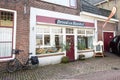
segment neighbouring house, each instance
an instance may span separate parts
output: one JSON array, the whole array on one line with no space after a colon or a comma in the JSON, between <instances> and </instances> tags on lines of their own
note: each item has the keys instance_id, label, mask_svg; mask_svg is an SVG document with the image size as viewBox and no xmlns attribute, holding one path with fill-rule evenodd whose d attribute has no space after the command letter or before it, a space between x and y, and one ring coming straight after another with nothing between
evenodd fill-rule
<instances>
[{"instance_id":1,"label":"neighbouring house","mask_svg":"<svg viewBox=\"0 0 120 80\"><path fill-rule=\"evenodd\" d=\"M120 12L120 8L119 10L120 5L118 4L120 4L120 0L107 0L109 1L104 0L104 1L101 2L101 1L98 3L94 5L96 6L104 9L111 10L113 8L111 7L116 7L117 9L117 11L115 15L116 19L120 20L120 15L119 17ZM117 34L120 35L120 23L118 23L116 30Z\"/></svg>"},{"instance_id":2,"label":"neighbouring house","mask_svg":"<svg viewBox=\"0 0 120 80\"><path fill-rule=\"evenodd\" d=\"M117 17L115 16L112 17L112 18L103 29L102 27L103 25L108 16L110 15L112 8L108 10L106 9L100 8L102 7L99 8L95 6L94 6L97 0L94 1L90 0L89 0L91 4L92 2L94 5L89 4L87 1L83 0L80 1L83 1L83 6L82 4L83 9L84 10L80 12L81 14L85 12L84 11L89 13L93 13L91 14L93 15L89 14L89 16L97 17L95 19L97 23L97 29L96 27L97 31L96 29L97 38L96 36L97 41L102 40L103 40L104 44L104 51L109 51L109 43L113 37L117 34L117 29L119 20L115 18ZM102 0L101 0L101 2L105 2Z\"/></svg>"},{"instance_id":3,"label":"neighbouring house","mask_svg":"<svg viewBox=\"0 0 120 80\"><path fill-rule=\"evenodd\" d=\"M6 61L8 61L14 58L12 55L12 49L19 49L24 50L24 54L19 55L23 57L21 58L26 58L28 53L32 53L32 55L38 56L40 62L39 62L41 66L45 65L52 64L60 63L62 57L64 56L68 56L71 62L72 61L77 60L80 53L84 53L87 57L85 58L93 56L93 41L104 40L102 41L109 40L116 32L116 27L118 20L114 18L112 18L108 24L106 24L110 26L103 29L102 30L102 26L109 15L110 11L104 9L98 8L92 5L86 1L84 0L65 0L63 3L59 0L0 0L0 52L0 63L1 69L5 69ZM107 38L105 37L109 35L107 33L112 34L111 37Z\"/></svg>"},{"instance_id":4,"label":"neighbouring house","mask_svg":"<svg viewBox=\"0 0 120 80\"><path fill-rule=\"evenodd\" d=\"M24 0L0 0L0 69L2 70L6 68L5 65L6 65L6 61L8 61L13 58L12 53L12 49L22 49L24 50L24 54L22 54L26 56L29 51L29 11L27 11L25 10L26 6L28 3Z\"/></svg>"}]
</instances>

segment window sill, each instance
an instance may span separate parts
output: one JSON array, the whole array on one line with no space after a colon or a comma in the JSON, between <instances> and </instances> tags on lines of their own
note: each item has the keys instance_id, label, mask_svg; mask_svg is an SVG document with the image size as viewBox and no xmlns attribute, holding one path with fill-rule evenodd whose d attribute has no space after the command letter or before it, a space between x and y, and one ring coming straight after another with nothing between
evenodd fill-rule
<instances>
[{"instance_id":1,"label":"window sill","mask_svg":"<svg viewBox=\"0 0 120 80\"><path fill-rule=\"evenodd\" d=\"M15 55L12 56L8 58L0 58L0 62L6 62L14 59L15 57Z\"/></svg>"},{"instance_id":2,"label":"window sill","mask_svg":"<svg viewBox=\"0 0 120 80\"><path fill-rule=\"evenodd\" d=\"M57 56L62 55L66 55L62 52L60 53L55 53L45 54L35 55L39 57L38 58L44 57Z\"/></svg>"},{"instance_id":3,"label":"window sill","mask_svg":"<svg viewBox=\"0 0 120 80\"><path fill-rule=\"evenodd\" d=\"M76 52L80 53L89 52L93 52L95 50L91 49L86 49L88 50L79 50Z\"/></svg>"}]
</instances>

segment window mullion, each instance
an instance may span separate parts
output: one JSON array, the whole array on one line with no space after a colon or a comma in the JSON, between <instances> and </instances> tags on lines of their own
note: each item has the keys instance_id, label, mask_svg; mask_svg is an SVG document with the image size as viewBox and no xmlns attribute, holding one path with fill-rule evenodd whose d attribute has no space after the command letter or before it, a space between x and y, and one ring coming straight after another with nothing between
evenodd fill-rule
<instances>
[{"instance_id":1,"label":"window mullion","mask_svg":"<svg viewBox=\"0 0 120 80\"><path fill-rule=\"evenodd\" d=\"M43 47L45 47L44 40L44 35L46 34L42 34L42 37L43 41L42 39Z\"/></svg>"},{"instance_id":2,"label":"window mullion","mask_svg":"<svg viewBox=\"0 0 120 80\"><path fill-rule=\"evenodd\" d=\"M0 27L1 25L1 10L0 12Z\"/></svg>"},{"instance_id":3,"label":"window mullion","mask_svg":"<svg viewBox=\"0 0 120 80\"><path fill-rule=\"evenodd\" d=\"M50 46L52 46L52 27L48 28L50 29L50 35L49 33L50 37Z\"/></svg>"}]
</instances>

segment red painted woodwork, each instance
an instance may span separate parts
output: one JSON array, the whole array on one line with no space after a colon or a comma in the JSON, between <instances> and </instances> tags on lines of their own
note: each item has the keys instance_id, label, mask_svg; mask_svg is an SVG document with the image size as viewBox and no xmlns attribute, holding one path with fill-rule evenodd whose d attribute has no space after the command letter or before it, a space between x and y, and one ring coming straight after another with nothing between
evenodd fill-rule
<instances>
[{"instance_id":1,"label":"red painted woodwork","mask_svg":"<svg viewBox=\"0 0 120 80\"><path fill-rule=\"evenodd\" d=\"M105 32L103 33L104 39L104 51L109 51L109 44L113 37L113 32Z\"/></svg>"},{"instance_id":2,"label":"red painted woodwork","mask_svg":"<svg viewBox=\"0 0 120 80\"><path fill-rule=\"evenodd\" d=\"M40 16L36 16L36 22L37 22L50 23L55 24L56 19L60 19L61 18L56 18L50 17ZM86 27L94 27L94 23L86 22L84 22ZM75 21L76 20L69 20L71 21ZM83 22L81 21L76 21L78 22ZM62 20L67 20L65 19L61 19Z\"/></svg>"},{"instance_id":3,"label":"red painted woodwork","mask_svg":"<svg viewBox=\"0 0 120 80\"><path fill-rule=\"evenodd\" d=\"M66 35L66 43L68 43L70 47L70 49L66 51L66 57L67 55L70 61L74 61L75 60L74 55L74 36L72 35Z\"/></svg>"}]
</instances>

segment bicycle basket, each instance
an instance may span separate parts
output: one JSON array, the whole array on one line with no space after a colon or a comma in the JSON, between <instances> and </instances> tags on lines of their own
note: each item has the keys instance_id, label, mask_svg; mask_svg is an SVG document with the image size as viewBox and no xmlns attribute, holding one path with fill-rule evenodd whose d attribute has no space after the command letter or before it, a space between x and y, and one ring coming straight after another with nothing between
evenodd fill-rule
<instances>
[{"instance_id":1,"label":"bicycle basket","mask_svg":"<svg viewBox=\"0 0 120 80\"><path fill-rule=\"evenodd\" d=\"M37 56L31 56L31 61L32 65L40 64L39 63L39 61Z\"/></svg>"}]
</instances>

